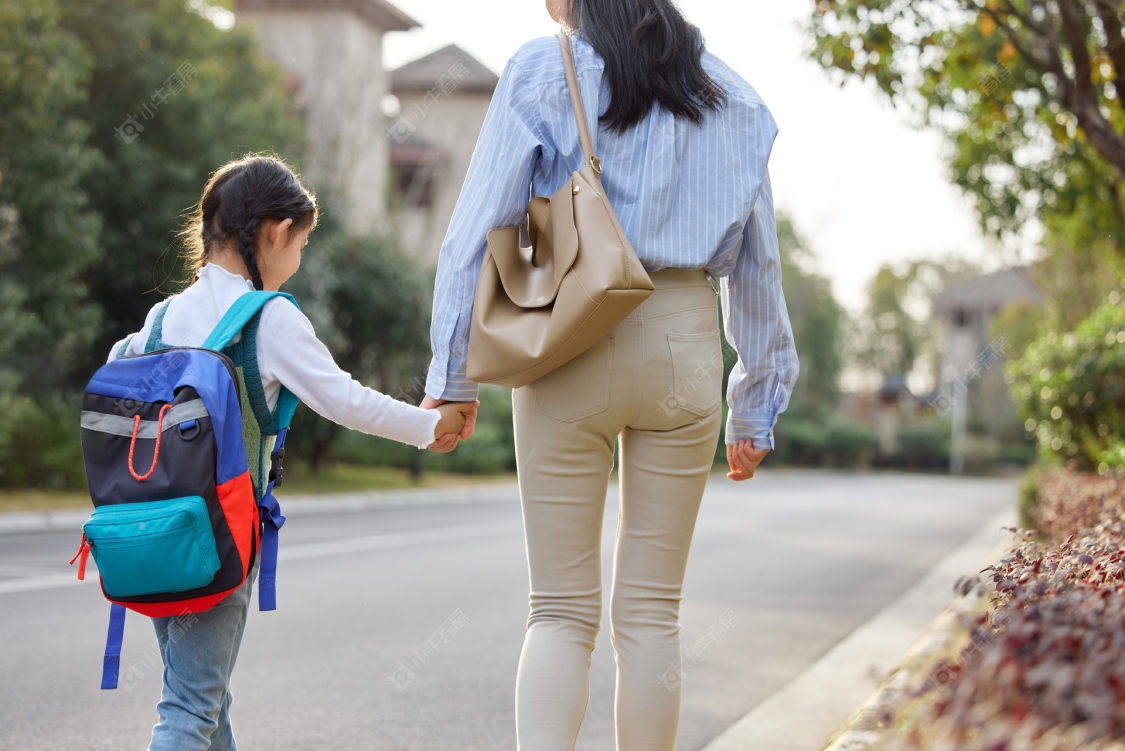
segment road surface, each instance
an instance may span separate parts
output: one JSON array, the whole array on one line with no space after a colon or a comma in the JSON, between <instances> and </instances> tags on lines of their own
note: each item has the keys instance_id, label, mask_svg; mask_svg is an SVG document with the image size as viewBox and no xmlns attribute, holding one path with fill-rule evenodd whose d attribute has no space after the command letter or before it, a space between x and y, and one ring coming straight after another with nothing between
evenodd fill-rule
<instances>
[{"instance_id":1,"label":"road surface","mask_svg":"<svg viewBox=\"0 0 1125 751\"><path fill-rule=\"evenodd\" d=\"M233 719L241 748L273 751L339 749L458 751L514 749L513 685L527 610L526 560L515 484L499 487L493 500L383 508L362 512L294 516L283 529L277 612L252 611L234 679ZM1015 499L1015 479L765 470L748 483L735 484L716 473L708 485L689 563L681 616L685 670L678 749L696 751L794 677L921 577L925 571ZM0 535L0 748L22 751L146 748L160 686L160 662L150 622L133 612L127 618L120 690L98 690L108 608L93 577L76 584L66 563L78 546L76 533ZM612 750L613 658L604 626L593 659L591 698L577 751ZM616 488L611 487L607 503L603 561L609 562L616 515Z\"/></svg>"}]
</instances>

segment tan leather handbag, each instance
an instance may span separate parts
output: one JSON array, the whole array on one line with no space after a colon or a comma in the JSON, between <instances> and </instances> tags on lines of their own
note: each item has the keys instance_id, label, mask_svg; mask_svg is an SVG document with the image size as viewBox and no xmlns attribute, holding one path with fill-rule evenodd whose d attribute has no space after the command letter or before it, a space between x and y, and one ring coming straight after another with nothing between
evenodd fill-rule
<instances>
[{"instance_id":1,"label":"tan leather handbag","mask_svg":"<svg viewBox=\"0 0 1125 751\"><path fill-rule=\"evenodd\" d=\"M528 205L527 216L531 248L521 248L519 227L495 228L487 233L487 250L476 287L469 337L467 376L472 380L519 388L576 357L599 341L652 293L654 287L620 225L602 187L600 161L595 155L587 125L568 34L559 32L570 95L577 122L585 164L551 197L535 197Z\"/></svg>"}]
</instances>

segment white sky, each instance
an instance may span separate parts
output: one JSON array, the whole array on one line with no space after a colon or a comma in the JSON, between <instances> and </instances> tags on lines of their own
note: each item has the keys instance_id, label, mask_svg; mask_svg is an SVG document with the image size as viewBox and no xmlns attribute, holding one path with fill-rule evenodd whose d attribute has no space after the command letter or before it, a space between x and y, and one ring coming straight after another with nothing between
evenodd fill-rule
<instances>
[{"instance_id":1,"label":"white sky","mask_svg":"<svg viewBox=\"0 0 1125 751\"><path fill-rule=\"evenodd\" d=\"M818 257L819 270L831 279L838 299L853 312L863 307L866 283L882 262L953 255L975 258L990 268L1001 265L999 254L982 239L971 204L949 181L941 155L942 141L937 134L915 130L871 87L852 82L843 88L805 54L811 43L798 27L812 5L811 0L679 0L688 20L701 28L708 48L735 69L759 91L780 126L770 164L777 208L790 214ZM384 61L389 69L454 42L498 73L519 45L531 38L553 34L556 28L539 0L391 0L423 25L420 29L386 35Z\"/></svg>"}]
</instances>

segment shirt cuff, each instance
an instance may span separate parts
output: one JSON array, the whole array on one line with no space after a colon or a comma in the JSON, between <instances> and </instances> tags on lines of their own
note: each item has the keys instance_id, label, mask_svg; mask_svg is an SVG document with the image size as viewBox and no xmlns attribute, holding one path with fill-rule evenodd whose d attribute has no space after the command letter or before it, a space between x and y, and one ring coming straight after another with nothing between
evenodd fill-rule
<instances>
[{"instance_id":1,"label":"shirt cuff","mask_svg":"<svg viewBox=\"0 0 1125 751\"><path fill-rule=\"evenodd\" d=\"M480 385L461 374L444 375L444 369L432 362L428 372L425 393L432 398L450 401L476 401Z\"/></svg>"},{"instance_id":2,"label":"shirt cuff","mask_svg":"<svg viewBox=\"0 0 1125 751\"><path fill-rule=\"evenodd\" d=\"M426 449L435 441L434 435L437 425L441 418L441 414L435 409L423 410L426 414L422 422L425 438L421 435L417 438L426 441L422 443L416 441L412 444L419 449Z\"/></svg>"},{"instance_id":3,"label":"shirt cuff","mask_svg":"<svg viewBox=\"0 0 1125 751\"><path fill-rule=\"evenodd\" d=\"M751 439L754 449L767 449L771 450L775 449L774 436L774 430L775 418L757 417L738 417L731 411L727 419L725 443L730 446L746 439Z\"/></svg>"}]
</instances>

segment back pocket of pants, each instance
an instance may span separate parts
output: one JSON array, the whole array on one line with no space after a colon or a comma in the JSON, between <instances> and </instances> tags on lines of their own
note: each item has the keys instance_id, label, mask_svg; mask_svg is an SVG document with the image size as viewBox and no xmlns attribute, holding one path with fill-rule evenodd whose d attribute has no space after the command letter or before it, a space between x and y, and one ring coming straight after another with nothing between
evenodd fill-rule
<instances>
[{"instance_id":1,"label":"back pocket of pants","mask_svg":"<svg viewBox=\"0 0 1125 751\"><path fill-rule=\"evenodd\" d=\"M545 416L565 422L572 422L604 412L609 407L609 393L615 336L609 335L575 358L527 385L533 389L536 410Z\"/></svg>"},{"instance_id":2,"label":"back pocket of pants","mask_svg":"<svg viewBox=\"0 0 1125 751\"><path fill-rule=\"evenodd\" d=\"M666 333L673 376L673 386L663 405L673 409L682 409L700 416L709 414L721 406L723 365L720 335L717 330L699 332L670 332Z\"/></svg>"},{"instance_id":3,"label":"back pocket of pants","mask_svg":"<svg viewBox=\"0 0 1125 751\"><path fill-rule=\"evenodd\" d=\"M192 590L209 584L221 566L206 503L202 497L190 496L168 500L98 506L83 528L102 580L104 590L108 597L127 597Z\"/></svg>"}]
</instances>

